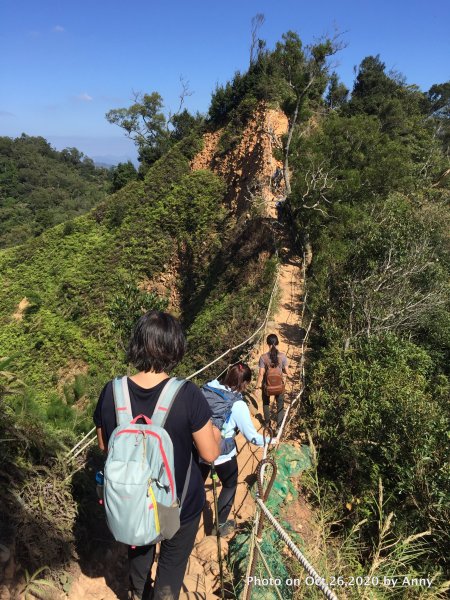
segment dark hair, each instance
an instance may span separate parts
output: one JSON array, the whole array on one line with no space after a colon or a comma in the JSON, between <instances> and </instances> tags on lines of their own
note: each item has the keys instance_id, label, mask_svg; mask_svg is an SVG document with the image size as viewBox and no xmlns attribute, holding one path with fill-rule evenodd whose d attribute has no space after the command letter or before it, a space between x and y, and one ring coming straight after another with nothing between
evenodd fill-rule
<instances>
[{"instance_id":1,"label":"dark hair","mask_svg":"<svg viewBox=\"0 0 450 600\"><path fill-rule=\"evenodd\" d=\"M186 340L179 321L168 313L152 310L139 317L130 340L128 351L128 360L140 371L159 373L172 370L183 358L186 348Z\"/></svg>"},{"instance_id":2,"label":"dark hair","mask_svg":"<svg viewBox=\"0 0 450 600\"><path fill-rule=\"evenodd\" d=\"M269 334L266 340L267 343L270 347L269 355L271 363L271 367L272 365L274 367L279 365L278 356L278 351L276 347L279 343L278 337L274 334Z\"/></svg>"},{"instance_id":3,"label":"dark hair","mask_svg":"<svg viewBox=\"0 0 450 600\"><path fill-rule=\"evenodd\" d=\"M246 382L250 382L252 377L252 372L248 365L241 362L239 362L229 368L224 379L223 380L223 384L229 387L234 391L241 392L243 389L243 384Z\"/></svg>"}]
</instances>

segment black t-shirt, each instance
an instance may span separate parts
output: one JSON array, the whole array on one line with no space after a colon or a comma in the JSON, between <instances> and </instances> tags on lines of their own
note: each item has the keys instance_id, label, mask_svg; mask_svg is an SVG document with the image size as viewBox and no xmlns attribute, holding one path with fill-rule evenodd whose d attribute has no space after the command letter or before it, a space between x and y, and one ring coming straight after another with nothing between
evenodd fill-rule
<instances>
[{"instance_id":1,"label":"black t-shirt","mask_svg":"<svg viewBox=\"0 0 450 600\"><path fill-rule=\"evenodd\" d=\"M204 484L198 464L198 454L193 443L192 434L204 427L212 415L208 404L205 398L198 388L191 382L186 382L180 390L173 404L165 424L165 428L172 440L174 452L174 464L177 495L181 497L192 452L193 458L189 488L180 515L181 522L186 522L195 518L202 510L205 500ZM128 384L130 395L132 412L134 416L141 414L151 417L159 396L167 379L152 388L144 389L128 378ZM94 422L97 427L102 427L107 441L117 425L116 420L112 387L111 381L106 384L101 393L94 414Z\"/></svg>"}]
</instances>

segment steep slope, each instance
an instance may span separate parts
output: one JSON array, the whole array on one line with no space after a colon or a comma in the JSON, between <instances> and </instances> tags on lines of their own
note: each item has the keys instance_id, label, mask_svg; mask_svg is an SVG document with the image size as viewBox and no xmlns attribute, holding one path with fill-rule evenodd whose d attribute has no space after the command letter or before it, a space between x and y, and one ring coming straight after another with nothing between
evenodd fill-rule
<instances>
[{"instance_id":1,"label":"steep slope","mask_svg":"<svg viewBox=\"0 0 450 600\"><path fill-rule=\"evenodd\" d=\"M254 326L264 305L264 281L270 281L273 271L264 258L273 254L274 248L263 221L237 222L238 218L223 204L224 186L220 177L208 171L189 171L189 159L199 142L177 146L150 169L144 182L132 183L109 198L90 213L71 222L70 229L62 225L49 230L41 236L19 248L0 252L0 270L2 281L0 320L2 327L0 338L1 356L14 356L14 368L19 377L33 388L33 395L42 407L65 398L55 394L55 387L61 387L58 373L63 370L86 376L86 394L94 398L101 382L112 373L125 368L122 352L132 325L142 308L167 305L181 316L190 329L189 334L197 355L188 357L190 363L221 349L215 341L213 348L204 338L211 319L226 321L231 317L239 295L244 308L240 325L245 329ZM228 333L233 337L233 319L223 331L224 345ZM86 366L79 374L71 367L81 362ZM239 271L240 289L233 284ZM241 264L233 264L238 255Z\"/></svg>"},{"instance_id":2,"label":"steep slope","mask_svg":"<svg viewBox=\"0 0 450 600\"><path fill-rule=\"evenodd\" d=\"M278 246L282 263L278 266L279 308L263 333L276 332L280 339L280 349L288 355L294 374L299 358L294 338L297 333L301 283L298 259L286 253L286 243L274 225L275 201L283 195L283 183L273 176L280 163L274 155L288 126L284 113L261 106L247 124L238 142L226 153L220 146L221 132L206 134L202 144L194 140L180 144L150 169L144 182L131 183L86 215L73 221L70 227L54 227L32 243L0 253L0 269L3 279L1 355L13 357L15 372L28 386L9 402L13 412L26 401L32 402L39 419L59 429L58 444L70 441L80 422L89 428L89 412L103 381L126 368L121 351L131 325L143 307L166 305L181 316L187 327L191 349L179 372L194 371L211 357L240 342L260 324L270 299L277 262L273 256ZM87 491L98 460L93 453L77 475L71 479L70 468L61 489L66 493L72 480L77 517L74 537L68 520L63 531L47 520L48 541L43 526L28 533L29 548L23 548L21 522L14 523L10 547L17 546L8 568L10 585L21 572L17 572L17 557L32 570L42 565L34 546L38 538L48 548L46 562L53 572L68 571L71 584L70 599L120 598L124 568L122 552L109 542L100 511ZM209 596L218 588L215 538L209 537L208 509L185 577L185 598ZM234 515L240 525L248 521L254 511L248 482L263 452L238 439L240 472ZM37 473L25 492L21 490L23 475L15 484L24 504L27 528L37 517L38 506L29 494L40 482ZM108 550L100 555L87 545L92 524ZM256 373L258 356L264 349L263 340L248 358ZM221 371L226 365L225 359L202 375L202 379ZM7 491L4 504L19 514L17 502ZM68 566L67 557L76 545L79 561ZM253 400L252 415L262 414L261 398ZM14 462L6 463L6 474L16 469ZM286 399L296 391L293 382ZM50 453L43 461L52 464ZM211 489L207 497L211 507Z\"/></svg>"},{"instance_id":3,"label":"steep slope","mask_svg":"<svg viewBox=\"0 0 450 600\"><path fill-rule=\"evenodd\" d=\"M282 111L268 108L263 103L249 120L238 141L231 149L225 152L221 149L220 144L224 129L204 135L204 146L202 151L196 155L192 163L193 170L202 169L209 169L223 178L227 186L226 200L238 214L251 208L255 201L259 199L259 209L264 214L273 216L272 210L266 208L274 198L283 195L284 185L281 181L275 188L273 178L277 169L282 167L281 161L275 157L276 151L282 147L281 137L287 133L288 125L287 117Z\"/></svg>"},{"instance_id":4,"label":"steep slope","mask_svg":"<svg viewBox=\"0 0 450 600\"><path fill-rule=\"evenodd\" d=\"M249 181L258 181L258 194L262 209L266 216L273 217L275 213L274 203L282 188L274 189L271 181L275 168L281 166L271 152L281 144L280 136L287 131L287 119L281 111L262 109L257 112L244 131L239 145L225 158L217 154L220 133L207 134L203 151L192 161L193 168L208 166L215 171L223 173L228 184L228 196L236 210L248 210L253 198L245 194L245 187ZM291 370L291 376L286 389L286 402L290 403L299 392L301 349L301 325L303 278L300 259L283 246L290 245L277 227L273 227L271 234L276 237L281 248L278 276L277 308L261 334L260 341L251 351L248 360L256 377L259 356L267 350L265 339L268 333L276 333L280 341L279 349L287 355ZM182 599L197 598L215 598L220 596L220 585L217 543L215 537L210 535L213 518L213 508L212 483L207 483L207 502L193 555L189 563L184 583ZM238 524L238 531L252 520L255 504L251 495L251 484L256 468L263 455L263 450L246 442L242 435L237 435L239 473L237 493L230 518L234 518ZM263 411L260 393L249 403L255 427L260 430ZM222 540L222 551L227 563L228 540ZM225 165L234 165L230 172L225 170ZM247 159L249 155L257 158L255 163ZM228 563L233 560L229 556Z\"/></svg>"},{"instance_id":5,"label":"steep slope","mask_svg":"<svg viewBox=\"0 0 450 600\"><path fill-rule=\"evenodd\" d=\"M97 563L87 542L93 531L109 545L101 513L92 496L92 477L98 461L94 453L80 466L55 459L58 453L64 452L78 433L90 429L92 409L103 383L115 374L127 371L123 350L131 326L144 308L169 306L179 312L187 327L191 350L179 372L188 373L252 331L263 317L275 273L274 246L268 221L261 217L250 219L236 215L223 200L226 191L222 179L208 170L191 171L189 163L200 146L196 139L180 143L150 169L144 181L132 183L110 197L89 214L73 220L70 227L56 226L24 246L0 252L0 271L3 283L0 294L0 356L8 356L11 370L21 383L10 395L2 398L9 415L1 424L2 437L28 438L26 449L18 443L7 446L2 474L0 528L7 525L9 547L15 549L11 558L12 579L22 576L18 564L32 571L42 566L41 546L46 548L45 564L54 572L59 572L77 548L83 574L95 575L86 565ZM55 498L62 493L67 504L63 520ZM32 490L45 489L45 511ZM32 431L27 424L31 414L34 418Z\"/></svg>"}]
</instances>

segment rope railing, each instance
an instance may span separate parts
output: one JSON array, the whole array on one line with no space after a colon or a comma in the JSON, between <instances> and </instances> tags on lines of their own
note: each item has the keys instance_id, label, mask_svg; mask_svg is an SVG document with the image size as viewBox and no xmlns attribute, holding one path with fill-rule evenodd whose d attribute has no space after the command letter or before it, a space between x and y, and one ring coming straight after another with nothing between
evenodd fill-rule
<instances>
[{"instance_id":1,"label":"rope railing","mask_svg":"<svg viewBox=\"0 0 450 600\"><path fill-rule=\"evenodd\" d=\"M275 295L278 285L279 269L277 269L274 286L273 287L268 306L264 320L261 325L257 328L253 334L244 341L235 346L230 348L223 353L212 361L194 373L185 378L189 380L201 373L220 360L232 352L246 345L251 342L266 325L269 317Z\"/></svg>"},{"instance_id":2,"label":"rope railing","mask_svg":"<svg viewBox=\"0 0 450 600\"><path fill-rule=\"evenodd\" d=\"M255 514L251 537L251 546L243 597L250 598L251 588L248 581L252 578L251 574L256 566L255 551L258 553L269 575L273 579L269 566L260 545L263 523L262 517L266 518L297 559L301 565L313 579L315 584L329 600L338 600L336 595L327 585L280 524L264 503L270 491L270 486L263 492L258 494L256 498ZM185 378L189 380L205 371L231 353L247 345L254 340L267 325L278 286L279 274L279 268L277 268L276 276L263 322L247 339L228 349L213 360ZM311 319L302 341L300 367L300 377L301 389L288 406L276 437L276 443L270 448L277 448L283 436L290 413L300 400L304 390L304 358L306 345L312 325L313 319ZM75 458L85 450L96 440L96 436L88 439L95 431L95 426L67 453L66 457ZM258 464L259 474L258 482L264 482L266 464L268 460L267 455L270 446L266 444L264 448L263 460ZM305 313L307 292L304 293L301 319L303 321ZM303 262L304 278L305 282L305 256ZM275 588L277 595L281 598L279 590Z\"/></svg>"},{"instance_id":3,"label":"rope railing","mask_svg":"<svg viewBox=\"0 0 450 600\"><path fill-rule=\"evenodd\" d=\"M276 449L281 442L290 414L299 401L304 391L304 372L305 350L312 326L314 315L312 315L302 340L300 366L300 391L289 404L277 434L274 446L267 443L264 447L263 458L257 467L258 481L258 492L256 498L255 515L251 535L249 556L242 598L250 600L257 560L254 552L257 551L272 581L275 581L266 559L262 551L260 543L262 538L263 519L266 518L297 559L300 564L308 573L312 581L329 600L339 600L335 594L317 572L265 504L270 492L273 481L273 472L267 488L263 490L263 485L265 481L265 469L270 460L276 470L276 465L272 459L267 459L269 450ZM303 296L303 303L301 317L302 324L305 317L307 293L305 288ZM306 286L306 263L304 254L303 259L303 279ZM275 591L278 597L281 597L280 592L275 585Z\"/></svg>"},{"instance_id":4,"label":"rope railing","mask_svg":"<svg viewBox=\"0 0 450 600\"><path fill-rule=\"evenodd\" d=\"M300 376L300 390L296 396L289 403L284 415L283 419L276 436L276 440L274 446L270 447L267 444L264 448L263 457L264 460L267 456L269 449L276 449L278 446L284 433L284 431L290 412L296 405L300 399L304 391L304 371L305 349L306 345L312 325L313 319L311 317L306 333L302 340L300 366L299 364ZM305 292L303 297L302 312L300 322L303 323L305 314L307 293ZM305 286L306 279L305 254L303 254L303 262L302 266L303 270L303 280Z\"/></svg>"},{"instance_id":5,"label":"rope railing","mask_svg":"<svg viewBox=\"0 0 450 600\"><path fill-rule=\"evenodd\" d=\"M304 384L303 371L304 351L308 334L303 337L300 371L301 390L289 405L286 411L281 425L277 434L275 444L264 444L262 462L257 466L260 470L260 479L262 487L266 474L266 468L268 451L278 447L281 440L290 410L300 398L303 392ZM256 565L255 549L257 549L256 531L261 531L261 515L257 505L255 507L254 521L250 540L249 557L244 584L244 588L242 597L246 600L250 600L251 590L250 581ZM306 291L303 297L301 321L303 323L306 307ZM303 261L302 265L303 271L303 281L305 287L306 277L305 256L303 253ZM310 330L313 321L311 321L308 331Z\"/></svg>"},{"instance_id":6,"label":"rope railing","mask_svg":"<svg viewBox=\"0 0 450 600\"><path fill-rule=\"evenodd\" d=\"M313 579L315 584L329 600L338 600L337 596L334 593L326 584L324 578L321 578L317 572L295 544L290 537L267 507L265 505L261 498L257 497L256 502L272 526L292 552L302 566Z\"/></svg>"},{"instance_id":7,"label":"rope railing","mask_svg":"<svg viewBox=\"0 0 450 600\"><path fill-rule=\"evenodd\" d=\"M304 392L304 355L305 347L307 339L312 326L312 319L311 319L304 339L302 345L302 352L300 364L300 371L301 389L295 397L289 404L287 409L284 415L283 420L276 437L276 441L274 445L276 449L277 448L281 440L288 418L290 411L296 406Z\"/></svg>"},{"instance_id":8,"label":"rope railing","mask_svg":"<svg viewBox=\"0 0 450 600\"><path fill-rule=\"evenodd\" d=\"M74 453L77 448L90 436L91 436L94 431L95 431L95 427L87 433L66 455L67 458L68 456L69 458L70 454Z\"/></svg>"},{"instance_id":9,"label":"rope railing","mask_svg":"<svg viewBox=\"0 0 450 600\"><path fill-rule=\"evenodd\" d=\"M246 340L228 349L209 363L185 378L187 380L191 379L203 372L226 356L244 346L248 344L263 330L266 325L270 315L278 286L279 272L279 268L277 267L274 284L271 293L268 305L263 322L261 324ZM74 459L75 458L84 451L97 439L96 434L86 442L84 441L95 433L97 427L93 427L66 455L66 458Z\"/></svg>"},{"instance_id":10,"label":"rope railing","mask_svg":"<svg viewBox=\"0 0 450 600\"><path fill-rule=\"evenodd\" d=\"M294 542L286 531L265 504L268 498L276 473L276 465L273 458L268 458L269 444L264 444L263 458L258 465L257 472L258 491L256 497L253 524L251 532L249 560L244 585L243 598L250 600L253 576L257 565L257 557L259 556L264 567L272 580L274 580L270 567L261 547L264 519L268 521L278 535L312 579L314 583L329 600L338 600L337 596L328 586ZM258 335L262 336L267 326L278 287L280 271L278 266L265 317L260 325L248 338L236 345L229 348L211 361L184 379L190 380L202 373L227 356L254 341ZM290 415L299 402L305 388L304 373L305 350L313 321L313 314L302 340L299 368L299 376L300 390L289 403L275 439L275 445L270 445L271 449L275 449L279 446L287 425L293 419ZM96 435L90 438L97 428L93 427L65 456L72 461L83 452L97 439ZM304 285L302 309L300 319L303 324L305 315L307 295L306 286L306 258L303 254L303 277ZM266 470L266 465L272 465L272 472L270 480L264 489ZM275 592L280 600L283 600L280 591L275 585ZM223 374L230 365L218 376Z\"/></svg>"}]
</instances>

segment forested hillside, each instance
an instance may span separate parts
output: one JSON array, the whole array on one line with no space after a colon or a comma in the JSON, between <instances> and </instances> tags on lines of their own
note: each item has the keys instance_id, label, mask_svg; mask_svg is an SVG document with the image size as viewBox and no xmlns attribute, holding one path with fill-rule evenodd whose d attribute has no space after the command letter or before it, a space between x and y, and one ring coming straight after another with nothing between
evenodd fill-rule
<instances>
[{"instance_id":1,"label":"forested hillside","mask_svg":"<svg viewBox=\"0 0 450 600\"><path fill-rule=\"evenodd\" d=\"M57 152L43 137L31 137L24 134L16 139L0 136L0 248L23 243L38 235L48 228L71 219L86 212L104 198L110 186L108 169L96 167L91 159L85 156L75 148L68 148Z\"/></svg>"},{"instance_id":2,"label":"forested hillside","mask_svg":"<svg viewBox=\"0 0 450 600\"><path fill-rule=\"evenodd\" d=\"M69 563L75 549L86 558L86 533L99 517L90 507L89 482L61 457L78 436L91 428L93 407L104 382L127 369L125 350L132 325L144 309L167 308L180 317L187 332L189 351L178 372L187 374L247 336L262 321L272 288L277 262L276 224L262 212L262 188L274 182L252 168L262 154L260 139L253 139L252 154L226 173L225 158L240 147L247 126L270 110L283 114L289 128L275 157L285 170L277 191L285 202L283 240L309 259L307 278L307 315L312 321L312 340L306 362L306 390L291 433L296 438L309 432L317 451L320 494L308 500L330 520L330 564L344 564L351 574L372 572L429 574L442 583L449 554L449 351L450 331L449 306L449 84L437 84L426 92L387 69L378 56L363 59L350 92L330 69L330 60L341 48L336 38L305 47L297 35L289 31L271 51L261 39L248 70L214 91L208 116L187 114L167 127L158 94L145 95L129 109L113 109L107 118L137 136L141 165L139 176L104 198L104 176L75 153L54 153L40 137L5 141L2 200L2 245L23 244L0 251L0 387L3 418L0 423L0 438L5 439L0 496L6 512L0 517L21 565L34 569L46 564L57 570ZM68 187L66 169L60 183L65 192L40 194L43 204L30 203L37 190L58 188L58 169L43 179L11 158L19 144L39 147L42 155L58 164L73 160L72 177L84 182L83 203ZM205 169L192 170L196 158L212 135L217 143ZM389 544L423 533L411 552ZM275 132L254 128L251 136L272 139ZM419 597L409 590L394 591L401 597ZM387 598L391 592L379 589L375 598ZM350 534L356 538L351 548L344 546ZM349 553L336 562L341 546ZM64 498L64 515L55 499ZM44 558L37 547L42 543L47 550ZM21 181L20 198L13 193ZM381 488L385 499L377 506ZM88 213L74 216L96 204Z\"/></svg>"},{"instance_id":3,"label":"forested hillside","mask_svg":"<svg viewBox=\"0 0 450 600\"><path fill-rule=\"evenodd\" d=\"M450 180L449 173L450 83L436 84L426 93L397 73L389 73L379 57L368 56L361 63L351 92L327 68L326 58L339 50L336 41L327 41L307 50L293 33L287 33L272 53L263 52L245 75L240 74L214 94L210 110L211 120L221 124L222 114L231 115L220 141L225 152L237 142L248 113L262 97L281 105L289 118L289 129L280 158L284 159L284 181L288 193L286 225L311 262L307 276L308 309L312 322L312 343L308 358L306 395L299 415L298 434L308 428L318 451L322 499L344 535L364 519L358 536L364 563L382 554L381 568L389 572L396 559L406 569L418 567L418 572L448 573L450 500L450 467L448 445L450 430L449 346L450 342L449 282ZM395 554L390 543L424 532L411 556L406 548Z\"/></svg>"},{"instance_id":4,"label":"forested hillside","mask_svg":"<svg viewBox=\"0 0 450 600\"><path fill-rule=\"evenodd\" d=\"M12 357L15 369L30 387L27 393L41 408L50 412L56 424L72 427L80 419L70 405L84 395L70 386L85 388L93 402L100 382L116 371L125 369L124 354L130 330L142 308L168 307L171 287L179 290L171 307L197 330L196 315L201 310L202 329L192 340L191 364L233 340L213 340L207 329L211 318L228 320L226 315L245 288L231 289L235 268L230 264L221 265L220 255L235 238L234 221L221 205L224 187L219 178L206 171L189 172L189 160L200 142L189 140L172 150L152 167L143 181L131 184L97 206L90 214L54 228L19 248L6 251L0 257L5 286L3 291L1 346L5 355ZM241 312L245 327L246 311L251 325L257 322L259 297L263 308L265 295L264 290L249 300L249 307ZM173 275L164 292L158 295L159 277L170 265ZM270 242L256 242L264 233L263 223L253 242L260 252L270 248ZM262 276L270 278L274 268L261 266ZM251 289L257 292L259 279L257 271ZM245 248L235 248L236 255L245 252Z\"/></svg>"},{"instance_id":5,"label":"forested hillside","mask_svg":"<svg viewBox=\"0 0 450 600\"><path fill-rule=\"evenodd\" d=\"M117 373L126 373L125 350L132 325L144 309L168 308L181 317L187 329L190 350L179 372L187 373L249 334L262 319L271 291L275 270L274 247L269 227L263 218L248 220L224 205L225 184L209 171L190 171L190 161L201 146L201 138L187 137L149 168L143 180L131 183L101 203L88 214L52 228L21 246L4 250L0 255L2 281L0 346L2 359L1 368L2 419L0 437L7 440L2 470L2 512L0 524L9 547L16 545L16 558L33 570L41 565L42 555L37 546L46 546L45 563L53 568L66 563L75 544L85 553L84 536L91 527L89 520L93 518L91 492L84 494L79 510L69 488L73 466L61 458L79 433L91 429L93 408L104 383ZM55 502L59 493L65 495L64 517ZM74 530L77 510L85 516ZM90 477L78 485L89 488ZM47 491L35 495L42 484ZM52 476L46 468L52 464Z\"/></svg>"},{"instance_id":6,"label":"forested hillside","mask_svg":"<svg viewBox=\"0 0 450 600\"><path fill-rule=\"evenodd\" d=\"M378 56L362 60L350 98L331 85L323 109L306 135L304 128L293 142L293 189L290 201L294 229L314 253L309 276L310 311L313 315L313 344L309 358L307 394L301 414L319 449L319 471L330 492L330 501L343 507L336 516L349 524L367 518L362 539L370 538L387 556L394 537L428 531L415 558L432 571L433 562L448 571L450 500L450 469L448 443L450 430L449 377L450 353L449 275L450 183L448 178L449 86L435 86L426 94L397 75L389 74ZM384 541L376 523L370 516L379 483L384 489L383 519L393 512L394 518L386 530ZM393 566L386 560L385 570Z\"/></svg>"}]
</instances>

